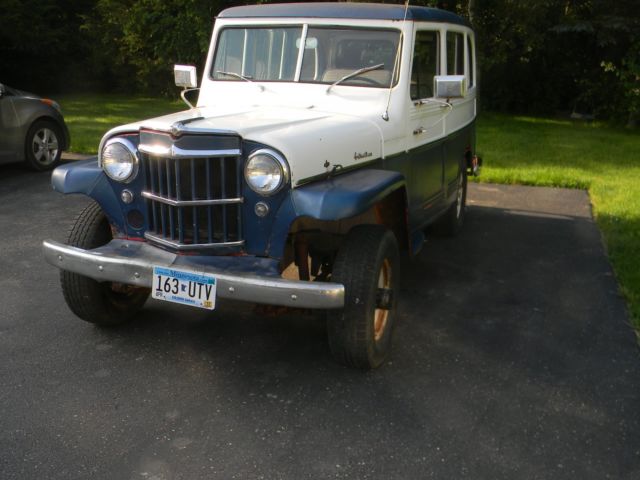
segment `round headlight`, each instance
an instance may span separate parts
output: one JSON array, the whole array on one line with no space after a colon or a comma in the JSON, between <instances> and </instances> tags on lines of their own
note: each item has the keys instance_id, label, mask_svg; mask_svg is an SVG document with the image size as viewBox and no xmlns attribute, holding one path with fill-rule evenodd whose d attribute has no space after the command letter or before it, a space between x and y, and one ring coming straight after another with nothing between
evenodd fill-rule
<instances>
[{"instance_id":1,"label":"round headlight","mask_svg":"<svg viewBox=\"0 0 640 480\"><path fill-rule=\"evenodd\" d=\"M259 194L267 196L272 195L279 191L289 180L289 173L288 166L284 158L273 150L262 149L254 152L250 155L244 169L245 180L252 190Z\"/></svg>"},{"instance_id":2,"label":"round headlight","mask_svg":"<svg viewBox=\"0 0 640 480\"><path fill-rule=\"evenodd\" d=\"M112 179L116 181L127 183L134 179L137 174L138 164L135 148L131 142L123 138L115 138L107 141L100 155L100 164L107 175Z\"/></svg>"}]
</instances>

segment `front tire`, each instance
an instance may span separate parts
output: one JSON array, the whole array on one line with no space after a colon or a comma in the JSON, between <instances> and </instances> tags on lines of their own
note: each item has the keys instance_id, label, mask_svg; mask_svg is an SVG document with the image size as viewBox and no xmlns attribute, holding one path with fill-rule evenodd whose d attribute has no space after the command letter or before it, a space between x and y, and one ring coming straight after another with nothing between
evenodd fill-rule
<instances>
[{"instance_id":1,"label":"front tire","mask_svg":"<svg viewBox=\"0 0 640 480\"><path fill-rule=\"evenodd\" d=\"M102 326L114 326L126 322L141 309L148 297L150 289L111 282L99 282L91 278L68 271L62 270L60 276L62 289L65 300L71 311L85 321ZM91 202L79 215L69 233L67 244L84 249L92 249L106 244L112 239L111 228L105 215L97 203Z\"/></svg>"},{"instance_id":2,"label":"front tire","mask_svg":"<svg viewBox=\"0 0 640 480\"><path fill-rule=\"evenodd\" d=\"M399 289L399 253L396 239L392 232L380 225L361 225L353 228L348 234L338 252L332 269L332 281L345 285L345 306L340 312L330 312L327 321L329 345L334 357L338 362L348 366L367 370L378 367L383 364L390 352L396 309L396 302Z\"/></svg>"},{"instance_id":3,"label":"front tire","mask_svg":"<svg viewBox=\"0 0 640 480\"><path fill-rule=\"evenodd\" d=\"M62 153L62 147L63 137L61 129L55 122L47 120L37 120L29 129L26 137L25 152L25 161L30 168L37 171L45 171L50 170L59 165Z\"/></svg>"}]
</instances>

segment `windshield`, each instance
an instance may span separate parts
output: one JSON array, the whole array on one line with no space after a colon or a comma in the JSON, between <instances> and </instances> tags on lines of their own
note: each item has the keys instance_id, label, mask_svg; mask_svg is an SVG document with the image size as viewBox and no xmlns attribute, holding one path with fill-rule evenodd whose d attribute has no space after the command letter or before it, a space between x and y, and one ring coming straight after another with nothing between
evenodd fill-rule
<instances>
[{"instance_id":1,"label":"windshield","mask_svg":"<svg viewBox=\"0 0 640 480\"><path fill-rule=\"evenodd\" d=\"M288 82L297 81L307 83L333 84L339 81L340 85L388 88L392 79L400 35L399 30L338 27L308 27L303 49L301 44L304 30L302 26L268 26L260 27L226 28L221 31L217 45L211 76L213 80L236 81L249 80L261 82ZM366 71L349 76L362 68ZM374 69L367 68L382 65Z\"/></svg>"}]
</instances>

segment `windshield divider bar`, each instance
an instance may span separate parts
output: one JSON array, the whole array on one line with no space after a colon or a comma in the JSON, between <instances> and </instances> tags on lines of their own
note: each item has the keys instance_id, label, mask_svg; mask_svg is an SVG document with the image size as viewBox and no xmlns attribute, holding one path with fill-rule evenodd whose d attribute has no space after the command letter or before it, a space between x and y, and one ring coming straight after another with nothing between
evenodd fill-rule
<instances>
[{"instance_id":1,"label":"windshield divider bar","mask_svg":"<svg viewBox=\"0 0 640 480\"><path fill-rule=\"evenodd\" d=\"M306 45L307 34L308 30L308 25L306 22L303 26L301 37L300 46L298 53L298 56L296 66L296 70L294 78L294 82L299 82L302 68L302 62Z\"/></svg>"}]
</instances>

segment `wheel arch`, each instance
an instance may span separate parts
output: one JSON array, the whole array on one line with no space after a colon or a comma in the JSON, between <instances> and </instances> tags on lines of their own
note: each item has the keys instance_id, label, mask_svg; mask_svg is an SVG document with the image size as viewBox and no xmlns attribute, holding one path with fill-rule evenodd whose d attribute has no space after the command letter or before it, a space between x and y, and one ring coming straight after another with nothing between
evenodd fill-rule
<instances>
[{"instance_id":1,"label":"wheel arch","mask_svg":"<svg viewBox=\"0 0 640 480\"><path fill-rule=\"evenodd\" d=\"M29 140L28 135L29 131L34 124L39 121L44 121L53 123L61 130L62 134L62 141L61 150L67 150L70 145L70 134L65 122L53 116L39 112L39 114L32 118L27 124L25 131L25 136L24 141L26 146Z\"/></svg>"},{"instance_id":2,"label":"wheel arch","mask_svg":"<svg viewBox=\"0 0 640 480\"><path fill-rule=\"evenodd\" d=\"M287 201L283 202L272 231L269 246L269 256L280 258L288 256L285 251L288 241L292 236L310 232L323 232L330 235L340 236L345 234L357 224L376 224L383 225L393 232L401 249L411 251L408 221L408 206L406 181L403 175L397 172L373 169L367 169L347 173L310 184L292 190Z\"/></svg>"},{"instance_id":3,"label":"wheel arch","mask_svg":"<svg viewBox=\"0 0 640 480\"><path fill-rule=\"evenodd\" d=\"M61 165L52 171L51 184L54 190L63 194L83 194L95 200L100 206L110 222L118 231L125 232L126 228L124 216L117 196L103 171L98 165L97 156L90 159Z\"/></svg>"},{"instance_id":4,"label":"wheel arch","mask_svg":"<svg viewBox=\"0 0 640 480\"><path fill-rule=\"evenodd\" d=\"M376 169L359 169L296 188L291 192L291 196L297 216L308 216L320 220L339 220L352 217L360 214L382 200L394 191L406 187L406 181L403 175L399 172Z\"/></svg>"}]
</instances>

